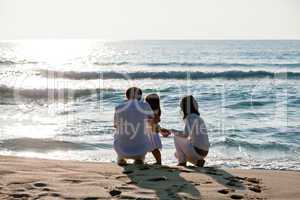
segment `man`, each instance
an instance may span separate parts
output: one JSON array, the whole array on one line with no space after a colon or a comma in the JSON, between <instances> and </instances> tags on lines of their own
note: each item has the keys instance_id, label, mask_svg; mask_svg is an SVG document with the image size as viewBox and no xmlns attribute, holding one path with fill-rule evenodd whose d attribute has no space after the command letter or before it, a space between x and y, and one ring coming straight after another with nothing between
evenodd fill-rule
<instances>
[{"instance_id":1,"label":"man","mask_svg":"<svg viewBox=\"0 0 300 200\"><path fill-rule=\"evenodd\" d=\"M149 146L148 131L150 127L148 126L150 122L153 118L153 112L151 108L148 103L141 101L142 97L142 90L133 86L126 91L126 95L127 101L123 103L115 108L114 122L114 126L116 130L114 137L114 148L118 156L118 165L126 165L126 159L134 159L136 164L143 164L146 153L149 151Z\"/></svg>"}]
</instances>

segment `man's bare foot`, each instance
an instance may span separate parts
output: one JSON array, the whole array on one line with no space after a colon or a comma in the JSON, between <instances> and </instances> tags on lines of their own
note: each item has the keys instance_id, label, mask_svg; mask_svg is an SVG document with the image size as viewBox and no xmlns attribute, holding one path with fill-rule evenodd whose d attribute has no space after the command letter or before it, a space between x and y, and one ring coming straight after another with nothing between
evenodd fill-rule
<instances>
[{"instance_id":1,"label":"man's bare foot","mask_svg":"<svg viewBox=\"0 0 300 200\"><path fill-rule=\"evenodd\" d=\"M128 164L127 163L126 160L122 159L118 160L118 163L116 163L120 166L124 166Z\"/></svg>"},{"instance_id":2,"label":"man's bare foot","mask_svg":"<svg viewBox=\"0 0 300 200\"><path fill-rule=\"evenodd\" d=\"M144 163L144 161L139 159L138 159L134 161L134 164L141 165L145 164Z\"/></svg>"},{"instance_id":3,"label":"man's bare foot","mask_svg":"<svg viewBox=\"0 0 300 200\"><path fill-rule=\"evenodd\" d=\"M182 166L186 167L186 163L180 163L176 166Z\"/></svg>"},{"instance_id":4,"label":"man's bare foot","mask_svg":"<svg viewBox=\"0 0 300 200\"><path fill-rule=\"evenodd\" d=\"M154 163L154 165L162 165L161 161L159 162Z\"/></svg>"},{"instance_id":5,"label":"man's bare foot","mask_svg":"<svg viewBox=\"0 0 300 200\"><path fill-rule=\"evenodd\" d=\"M198 160L196 166L200 167L204 167L205 161L206 160Z\"/></svg>"}]
</instances>

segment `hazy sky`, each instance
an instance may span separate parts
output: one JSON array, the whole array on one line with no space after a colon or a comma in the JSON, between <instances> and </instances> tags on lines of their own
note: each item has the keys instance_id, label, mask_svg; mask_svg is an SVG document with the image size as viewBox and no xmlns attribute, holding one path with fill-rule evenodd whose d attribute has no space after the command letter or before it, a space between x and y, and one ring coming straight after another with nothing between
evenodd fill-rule
<instances>
[{"instance_id":1,"label":"hazy sky","mask_svg":"<svg viewBox=\"0 0 300 200\"><path fill-rule=\"evenodd\" d=\"M110 39L293 39L300 39L300 0L0 0L0 39L48 38L87 38Z\"/></svg>"}]
</instances>

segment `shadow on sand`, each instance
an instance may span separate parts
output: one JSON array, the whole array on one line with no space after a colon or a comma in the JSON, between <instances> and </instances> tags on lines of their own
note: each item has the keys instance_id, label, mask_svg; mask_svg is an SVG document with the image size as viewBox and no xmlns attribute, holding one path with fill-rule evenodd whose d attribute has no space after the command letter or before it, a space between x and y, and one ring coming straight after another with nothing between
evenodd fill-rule
<instances>
[{"instance_id":1,"label":"shadow on sand","mask_svg":"<svg viewBox=\"0 0 300 200\"><path fill-rule=\"evenodd\" d=\"M155 166L156 165L126 165L123 172L131 180L125 184L129 185L136 186L141 189L134 197L138 199L186 199L201 199L201 195L200 191L203 184L213 184L213 181L208 181L210 176L216 182L225 187L229 190L235 191L236 190L244 190L245 188L243 182L239 180L241 177L236 177L229 173L221 169L210 167L203 168L189 167L185 168L181 167ZM125 199L129 199L133 197L122 192L121 198ZM182 175L182 173L189 173L184 176L194 177L193 180L186 180ZM127 189L131 189L128 186ZM217 187L216 192L217 194Z\"/></svg>"}]
</instances>

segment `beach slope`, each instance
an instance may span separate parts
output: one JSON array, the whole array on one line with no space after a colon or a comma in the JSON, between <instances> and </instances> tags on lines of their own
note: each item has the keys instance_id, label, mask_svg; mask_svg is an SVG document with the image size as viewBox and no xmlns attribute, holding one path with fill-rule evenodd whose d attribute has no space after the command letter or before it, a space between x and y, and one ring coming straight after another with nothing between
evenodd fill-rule
<instances>
[{"instance_id":1,"label":"beach slope","mask_svg":"<svg viewBox=\"0 0 300 200\"><path fill-rule=\"evenodd\" d=\"M109 163L97 163L70 161L62 161L0 156L0 199L82 199L86 200L99 199L262 199L283 200L300 199L300 172L292 171L252 170L208 168L181 168L164 166L160 167L147 165L139 166L130 165L122 167Z\"/></svg>"}]
</instances>

